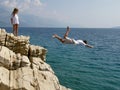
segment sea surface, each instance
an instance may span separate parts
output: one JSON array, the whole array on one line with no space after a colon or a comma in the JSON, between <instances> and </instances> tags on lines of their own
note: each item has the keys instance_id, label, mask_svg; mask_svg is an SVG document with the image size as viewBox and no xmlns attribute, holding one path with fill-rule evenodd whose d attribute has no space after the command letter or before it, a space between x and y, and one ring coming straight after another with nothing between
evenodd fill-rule
<instances>
[{"instance_id":1,"label":"sea surface","mask_svg":"<svg viewBox=\"0 0 120 90\"><path fill-rule=\"evenodd\" d=\"M65 86L72 89L73 90L120 90L120 29L115 29L111 28L111 29L84 28L71 28L71 33L70 31L69 37L76 39L80 39L87 40L89 44L93 45L95 47L93 48L89 48L79 45L68 45L60 43L57 39L53 38L52 37L53 34L57 34L63 37L65 32L66 32L66 28L19 28L19 35L26 35L31 37L30 42L31 40L31 44L40 45L48 49L47 58L46 62L51 65L51 66L55 72L55 73L59 79L60 83ZM12 32L12 28L6 28L7 32Z\"/></svg>"}]
</instances>

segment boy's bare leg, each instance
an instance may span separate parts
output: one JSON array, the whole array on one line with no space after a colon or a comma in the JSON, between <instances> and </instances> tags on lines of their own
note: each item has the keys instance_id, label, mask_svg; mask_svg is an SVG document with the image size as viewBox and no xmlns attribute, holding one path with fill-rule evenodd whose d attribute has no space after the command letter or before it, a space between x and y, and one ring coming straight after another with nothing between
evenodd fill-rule
<instances>
[{"instance_id":1,"label":"boy's bare leg","mask_svg":"<svg viewBox=\"0 0 120 90\"><path fill-rule=\"evenodd\" d=\"M64 36L65 39L68 35L70 31L70 29L71 28L67 27L67 30Z\"/></svg>"},{"instance_id":2,"label":"boy's bare leg","mask_svg":"<svg viewBox=\"0 0 120 90\"><path fill-rule=\"evenodd\" d=\"M18 24L16 24L16 36L18 36Z\"/></svg>"},{"instance_id":3,"label":"boy's bare leg","mask_svg":"<svg viewBox=\"0 0 120 90\"><path fill-rule=\"evenodd\" d=\"M54 34L53 37L58 39L59 41L63 43L64 41L64 39L63 39L59 36L56 34Z\"/></svg>"},{"instance_id":4,"label":"boy's bare leg","mask_svg":"<svg viewBox=\"0 0 120 90\"><path fill-rule=\"evenodd\" d=\"M15 33L16 27L17 26L13 25L13 34L16 35Z\"/></svg>"}]
</instances>

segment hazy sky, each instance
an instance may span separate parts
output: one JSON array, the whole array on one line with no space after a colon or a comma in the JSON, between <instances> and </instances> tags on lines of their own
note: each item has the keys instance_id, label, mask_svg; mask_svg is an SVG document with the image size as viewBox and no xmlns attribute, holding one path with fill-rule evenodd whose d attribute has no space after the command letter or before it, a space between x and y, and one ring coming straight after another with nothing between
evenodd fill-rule
<instances>
[{"instance_id":1,"label":"hazy sky","mask_svg":"<svg viewBox=\"0 0 120 90\"><path fill-rule=\"evenodd\" d=\"M20 11L19 14L19 16L22 22L28 23L32 23L36 22L36 26L42 26L64 27L68 26L73 27L96 27L94 28L101 27L110 27L119 26L120 24L120 0L0 0L0 11L5 12L1 15L7 16L11 13L14 7L18 7ZM33 19L34 22L26 22L30 19ZM1 21L3 19L1 18L0 18Z\"/></svg>"}]
</instances>

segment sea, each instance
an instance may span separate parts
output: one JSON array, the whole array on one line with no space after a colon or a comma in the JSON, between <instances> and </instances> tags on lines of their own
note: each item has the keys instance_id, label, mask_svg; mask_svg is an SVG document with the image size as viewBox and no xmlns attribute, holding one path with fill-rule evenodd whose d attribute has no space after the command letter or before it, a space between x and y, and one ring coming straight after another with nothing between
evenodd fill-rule
<instances>
[{"instance_id":1,"label":"sea","mask_svg":"<svg viewBox=\"0 0 120 90\"><path fill-rule=\"evenodd\" d=\"M39 45L42 46L48 50L46 57L47 57L46 62L51 65L51 66L59 80L60 84L72 89L73 90L120 90L120 29L112 28L71 28L70 30L69 37L73 38L77 40L78 39L87 40L89 44L94 46L94 48L88 48L84 46L78 45L67 44L63 44L56 39L52 37L53 34L57 34L62 37L63 37L66 31L66 28L40 28L24 27L20 27L19 30L19 35L23 35L30 36L30 43L35 45ZM8 32L12 32L12 28L10 27L4 27Z\"/></svg>"}]
</instances>

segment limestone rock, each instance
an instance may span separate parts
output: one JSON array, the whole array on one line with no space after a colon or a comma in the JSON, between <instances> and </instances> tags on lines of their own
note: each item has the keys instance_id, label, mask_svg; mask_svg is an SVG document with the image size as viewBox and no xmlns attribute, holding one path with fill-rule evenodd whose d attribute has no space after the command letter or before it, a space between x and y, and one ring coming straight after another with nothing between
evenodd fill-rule
<instances>
[{"instance_id":1,"label":"limestone rock","mask_svg":"<svg viewBox=\"0 0 120 90\"><path fill-rule=\"evenodd\" d=\"M6 33L5 29L0 29L0 45L5 45L5 40L7 32Z\"/></svg>"},{"instance_id":2,"label":"limestone rock","mask_svg":"<svg viewBox=\"0 0 120 90\"><path fill-rule=\"evenodd\" d=\"M0 29L0 90L71 90L61 85L60 84L58 79L55 74L50 65L45 62L47 50L44 48L40 46L36 46L32 45L29 44L29 39L30 37L23 36L19 36L17 37L12 34L8 33L3 29Z\"/></svg>"},{"instance_id":3,"label":"limestone rock","mask_svg":"<svg viewBox=\"0 0 120 90\"><path fill-rule=\"evenodd\" d=\"M32 57L31 59L32 61L33 68L36 68L41 71L51 71L49 72L53 73L55 72L51 69L50 65L46 64L48 63L43 63L45 62L41 60L41 58Z\"/></svg>"},{"instance_id":4,"label":"limestone rock","mask_svg":"<svg viewBox=\"0 0 120 90\"><path fill-rule=\"evenodd\" d=\"M9 84L10 80L9 79L9 70L5 68L0 66L0 90L11 90L9 88Z\"/></svg>"},{"instance_id":5,"label":"limestone rock","mask_svg":"<svg viewBox=\"0 0 120 90\"><path fill-rule=\"evenodd\" d=\"M30 65L30 61L27 56L22 56L21 61L21 66L29 66Z\"/></svg>"},{"instance_id":6,"label":"limestone rock","mask_svg":"<svg viewBox=\"0 0 120 90\"><path fill-rule=\"evenodd\" d=\"M16 53L21 53L23 55L28 55L29 47L29 38L31 37L25 36L19 36L17 37L12 34L7 34L6 37L6 42L5 46L12 50Z\"/></svg>"},{"instance_id":7,"label":"limestone rock","mask_svg":"<svg viewBox=\"0 0 120 90\"><path fill-rule=\"evenodd\" d=\"M11 69L13 64L14 61L15 63L16 59L16 54L12 51L7 48L8 47L1 46L0 47L0 65L6 68Z\"/></svg>"},{"instance_id":8,"label":"limestone rock","mask_svg":"<svg viewBox=\"0 0 120 90\"><path fill-rule=\"evenodd\" d=\"M16 69L22 67L29 66L30 65L30 61L27 56L25 56L20 54L16 54L12 51L7 48L8 47L0 46L0 66L3 66L8 69Z\"/></svg>"},{"instance_id":9,"label":"limestone rock","mask_svg":"<svg viewBox=\"0 0 120 90\"><path fill-rule=\"evenodd\" d=\"M46 55L45 57L47 50L45 48L38 46L30 45L30 56L32 57L36 57L41 58L44 62L46 59Z\"/></svg>"}]
</instances>

